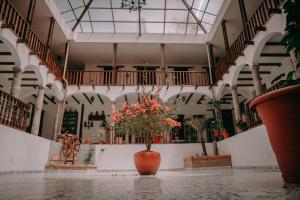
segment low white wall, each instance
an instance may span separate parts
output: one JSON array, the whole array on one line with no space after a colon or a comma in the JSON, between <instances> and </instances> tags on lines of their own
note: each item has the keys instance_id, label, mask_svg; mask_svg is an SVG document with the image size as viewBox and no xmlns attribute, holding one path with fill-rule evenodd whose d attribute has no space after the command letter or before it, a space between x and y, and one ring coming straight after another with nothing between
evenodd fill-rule
<instances>
[{"instance_id":1,"label":"low white wall","mask_svg":"<svg viewBox=\"0 0 300 200\"><path fill-rule=\"evenodd\" d=\"M235 167L253 167L274 166L278 166L278 164L274 153L271 147L265 126L259 126L229 138L218 143L219 150L220 154L230 154L232 158L232 165Z\"/></svg>"},{"instance_id":2,"label":"low white wall","mask_svg":"<svg viewBox=\"0 0 300 200\"><path fill-rule=\"evenodd\" d=\"M134 153L140 151L145 150L145 144L139 145L96 145L96 164L98 170L126 170L135 169L133 158ZM160 152L161 156L161 162L160 169L179 169L184 167L184 163L183 160L185 156L191 155L202 154L202 148L200 142L195 144L168 144L152 145L152 150L155 151ZM212 148L212 144L207 144L207 149L209 154L211 154Z\"/></svg>"},{"instance_id":3,"label":"low white wall","mask_svg":"<svg viewBox=\"0 0 300 200\"><path fill-rule=\"evenodd\" d=\"M0 172L11 171L34 171L39 170L37 171L45 170L45 166L48 161L49 148L51 141L46 139L23 132L6 126L0 125Z\"/></svg>"}]
</instances>

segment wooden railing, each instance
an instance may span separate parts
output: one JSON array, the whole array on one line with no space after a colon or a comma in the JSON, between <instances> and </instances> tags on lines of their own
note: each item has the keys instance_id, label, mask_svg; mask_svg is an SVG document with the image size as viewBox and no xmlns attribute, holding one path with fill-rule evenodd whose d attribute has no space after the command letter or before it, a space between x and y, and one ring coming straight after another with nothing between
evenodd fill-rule
<instances>
[{"instance_id":1,"label":"wooden railing","mask_svg":"<svg viewBox=\"0 0 300 200\"><path fill-rule=\"evenodd\" d=\"M272 17L273 13L276 13L278 8L286 1L284 0L263 0L263 1L248 22L245 29L241 32L237 38L229 49L225 56L221 59L217 65L216 72L216 81L221 80L224 74L227 73L230 67L236 60L239 56L243 55L243 52L247 46L251 43L250 41L254 38L259 31L263 31L265 29L265 25L269 20Z\"/></svg>"},{"instance_id":2,"label":"wooden railing","mask_svg":"<svg viewBox=\"0 0 300 200\"><path fill-rule=\"evenodd\" d=\"M150 71L119 71L115 73L115 75L113 71L67 71L66 76L69 85L92 85L96 86L103 85L116 85L123 86L146 85L179 85L202 86L208 86L210 82L208 73L204 72L172 72Z\"/></svg>"},{"instance_id":3,"label":"wooden railing","mask_svg":"<svg viewBox=\"0 0 300 200\"><path fill-rule=\"evenodd\" d=\"M30 111L30 104L26 104L23 102L19 100L0 90L0 123L20 130L25 131L26 129L26 121L29 116Z\"/></svg>"},{"instance_id":4,"label":"wooden railing","mask_svg":"<svg viewBox=\"0 0 300 200\"><path fill-rule=\"evenodd\" d=\"M46 64L50 71L55 74L57 79L61 79L61 70L62 70L60 66L54 58L54 56L48 51L46 46L33 30L30 27L26 20L8 0L0 0L0 19L2 22L2 28L9 28L13 30L13 31L19 39L21 41L26 43L28 47L31 51L31 55L37 55L41 61L41 62Z\"/></svg>"}]
</instances>

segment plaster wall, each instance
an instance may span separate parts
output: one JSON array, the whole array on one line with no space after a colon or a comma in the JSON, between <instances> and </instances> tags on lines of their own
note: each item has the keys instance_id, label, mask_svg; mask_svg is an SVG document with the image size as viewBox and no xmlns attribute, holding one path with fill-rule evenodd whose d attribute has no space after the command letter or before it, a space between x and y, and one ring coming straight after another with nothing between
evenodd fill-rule
<instances>
[{"instance_id":1,"label":"plaster wall","mask_svg":"<svg viewBox=\"0 0 300 200\"><path fill-rule=\"evenodd\" d=\"M28 134L23 132L6 126L0 125L0 172L13 171L44 171L46 163L48 162L48 157L49 149L51 141L34 135Z\"/></svg>"}]
</instances>

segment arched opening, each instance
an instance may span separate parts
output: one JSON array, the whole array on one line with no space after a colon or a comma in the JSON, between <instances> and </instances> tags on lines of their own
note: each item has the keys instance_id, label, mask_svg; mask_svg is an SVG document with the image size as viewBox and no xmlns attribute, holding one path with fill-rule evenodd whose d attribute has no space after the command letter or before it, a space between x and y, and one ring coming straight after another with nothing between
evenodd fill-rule
<instances>
[{"instance_id":1,"label":"arched opening","mask_svg":"<svg viewBox=\"0 0 300 200\"><path fill-rule=\"evenodd\" d=\"M106 140L105 136L106 127L111 123L111 119L112 105L110 100L105 96L97 93L90 92L82 93L77 93L73 94L66 99L63 119L62 120L62 126L61 133L69 133L78 135L81 141L88 141L92 143L98 143L99 141Z\"/></svg>"},{"instance_id":2,"label":"arched opening","mask_svg":"<svg viewBox=\"0 0 300 200\"><path fill-rule=\"evenodd\" d=\"M203 118L204 120L208 120L209 123L207 123L203 133L204 138L206 142L212 141L212 137L210 127L209 129L210 124L209 120L213 118L213 111L211 103L212 103L211 98L204 94L189 92L182 92L184 93L179 93L171 97L167 101L168 105L172 108L172 113L176 117L178 121L182 123L181 127L174 128L172 131L172 138L174 142L183 143L196 143L200 142L200 137L199 133L186 123L189 120L194 117Z\"/></svg>"}]
</instances>

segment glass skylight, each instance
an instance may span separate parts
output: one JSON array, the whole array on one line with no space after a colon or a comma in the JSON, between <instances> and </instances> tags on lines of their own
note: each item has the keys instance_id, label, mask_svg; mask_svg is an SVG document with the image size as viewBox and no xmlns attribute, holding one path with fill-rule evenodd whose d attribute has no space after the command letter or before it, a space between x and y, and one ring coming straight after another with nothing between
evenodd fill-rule
<instances>
[{"instance_id":1,"label":"glass skylight","mask_svg":"<svg viewBox=\"0 0 300 200\"><path fill-rule=\"evenodd\" d=\"M198 20L196 20L193 15L189 12L182 0L147 0L147 4L142 8L140 17L139 19L138 11L129 12L129 10L121 9L121 0L94 0L76 28L74 32L86 32L109 33L139 33L139 26L141 30L141 34L147 33L166 34L204 34L204 31L209 32L222 5L224 0L185 0L194 13ZM54 0L61 13L67 25L72 29L90 0ZM199 21L205 29L205 31L199 25L197 21Z\"/></svg>"}]
</instances>

